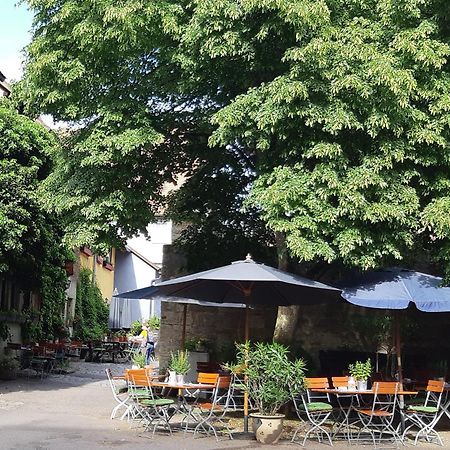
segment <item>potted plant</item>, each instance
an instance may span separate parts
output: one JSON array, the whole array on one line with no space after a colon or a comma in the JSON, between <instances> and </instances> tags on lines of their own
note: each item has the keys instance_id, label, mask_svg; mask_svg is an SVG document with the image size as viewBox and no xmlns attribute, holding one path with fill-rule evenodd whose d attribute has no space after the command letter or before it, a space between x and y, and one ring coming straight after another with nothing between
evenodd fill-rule
<instances>
[{"instance_id":1,"label":"potted plant","mask_svg":"<svg viewBox=\"0 0 450 450\"><path fill-rule=\"evenodd\" d=\"M0 379L5 380L11 380L17 378L17 372L19 369L19 363L16 358L8 355L4 355L0 360Z\"/></svg>"},{"instance_id":2,"label":"potted plant","mask_svg":"<svg viewBox=\"0 0 450 450\"><path fill-rule=\"evenodd\" d=\"M132 360L132 369L137 369L144 368L146 363L146 359L145 354L141 353L137 353L133 355Z\"/></svg>"},{"instance_id":3,"label":"potted plant","mask_svg":"<svg viewBox=\"0 0 450 450\"><path fill-rule=\"evenodd\" d=\"M293 395L297 395L304 390L305 364L303 359L289 360L289 349L281 344L275 343L254 343L247 342L243 344L237 344L237 361L235 365L227 365L229 370L233 373L245 376L245 388L259 412L250 415L253 419L253 428L256 438L259 442L269 444L277 442L283 430L283 422L285 415L279 412L281 407L289 401Z\"/></svg>"},{"instance_id":4,"label":"potted plant","mask_svg":"<svg viewBox=\"0 0 450 450\"><path fill-rule=\"evenodd\" d=\"M181 385L184 383L184 376L189 372L190 366L188 359L188 352L184 350L178 350L177 352L171 353L169 366L169 383L171 375L173 380L173 373L171 374L170 372L175 372L176 376L176 384Z\"/></svg>"},{"instance_id":5,"label":"potted plant","mask_svg":"<svg viewBox=\"0 0 450 450\"><path fill-rule=\"evenodd\" d=\"M349 371L350 375L356 379L357 387L358 390L367 390L367 380L371 374L372 369L371 361L369 357L366 362L357 361L353 364L349 364Z\"/></svg>"},{"instance_id":6,"label":"potted plant","mask_svg":"<svg viewBox=\"0 0 450 450\"><path fill-rule=\"evenodd\" d=\"M118 339L119 337L119 342L127 342L127 334L125 330L122 329L117 332Z\"/></svg>"},{"instance_id":7,"label":"potted plant","mask_svg":"<svg viewBox=\"0 0 450 450\"><path fill-rule=\"evenodd\" d=\"M193 338L185 341L184 349L190 352L207 352L211 348L211 344L207 339L203 338Z\"/></svg>"}]
</instances>

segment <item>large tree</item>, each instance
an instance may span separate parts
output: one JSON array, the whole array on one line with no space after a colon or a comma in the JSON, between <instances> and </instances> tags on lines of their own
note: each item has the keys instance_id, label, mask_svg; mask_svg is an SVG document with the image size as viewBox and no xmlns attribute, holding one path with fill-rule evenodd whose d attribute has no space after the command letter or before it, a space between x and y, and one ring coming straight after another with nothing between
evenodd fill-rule
<instances>
[{"instance_id":1,"label":"large tree","mask_svg":"<svg viewBox=\"0 0 450 450\"><path fill-rule=\"evenodd\" d=\"M208 176L230 172L228 191L243 199L249 185L232 182L239 173L256 180L249 203L259 207L268 226L276 233L283 262L283 249L302 261L333 261L365 269L403 258L418 247L445 252L450 226L448 135L449 87L448 4L440 0L416 0L392 2L385 0L267 0L129 1L105 0L28 0L36 15L33 43L29 46L26 76L21 88L29 107L53 114L58 119L77 122L77 132L70 134L59 168L48 184L60 194L51 206L68 216L67 230L73 238L89 243L127 234L145 226L163 203L162 186L181 172L197 182L186 183L188 197L180 190L174 205L192 205L192 198L215 199L200 178L204 170L210 168ZM228 208L215 208L224 225L238 222L227 218ZM216 157L216 151L228 155L234 162ZM221 182L207 184L223 190Z\"/></svg>"}]
</instances>

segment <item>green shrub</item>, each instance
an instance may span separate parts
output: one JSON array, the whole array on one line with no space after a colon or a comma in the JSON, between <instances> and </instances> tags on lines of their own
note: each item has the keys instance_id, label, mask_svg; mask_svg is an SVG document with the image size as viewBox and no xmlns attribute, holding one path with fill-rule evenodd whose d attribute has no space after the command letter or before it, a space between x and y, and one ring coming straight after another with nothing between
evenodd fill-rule
<instances>
[{"instance_id":1,"label":"green shrub","mask_svg":"<svg viewBox=\"0 0 450 450\"><path fill-rule=\"evenodd\" d=\"M237 344L237 363L225 366L234 373L247 376L246 388L250 396L254 401L257 408L262 414L269 415L276 414L284 404L290 400L292 395L297 395L304 390L305 364L302 359L290 360L288 347L275 343L254 343L247 342L243 344Z\"/></svg>"}]
</instances>

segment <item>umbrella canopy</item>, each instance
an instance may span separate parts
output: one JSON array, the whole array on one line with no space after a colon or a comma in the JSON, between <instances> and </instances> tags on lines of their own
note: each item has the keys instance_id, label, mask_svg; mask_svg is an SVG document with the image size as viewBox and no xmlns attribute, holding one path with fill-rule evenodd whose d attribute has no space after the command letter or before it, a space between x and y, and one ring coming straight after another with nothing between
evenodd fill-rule
<instances>
[{"instance_id":1,"label":"umbrella canopy","mask_svg":"<svg viewBox=\"0 0 450 450\"><path fill-rule=\"evenodd\" d=\"M116 298L136 300L145 299L153 299L160 300L166 302L171 302L192 305L215 307L244 308L245 308L246 304L236 303L224 303L220 304L212 302L196 300L196 299L185 298L169 297L165 295L156 287L154 285L142 288L126 292L115 296Z\"/></svg>"},{"instance_id":2,"label":"umbrella canopy","mask_svg":"<svg viewBox=\"0 0 450 450\"><path fill-rule=\"evenodd\" d=\"M263 264L255 263L248 255L245 261L237 261L229 265L161 282L155 285L163 295L183 297L218 303L239 303L272 306L302 304L311 304L335 302L340 298L340 290L330 286L296 275L285 272Z\"/></svg>"},{"instance_id":3,"label":"umbrella canopy","mask_svg":"<svg viewBox=\"0 0 450 450\"><path fill-rule=\"evenodd\" d=\"M170 296L183 297L217 303L242 303L247 304L245 322L245 340L249 340L249 315L248 304L272 306L303 304L314 304L332 302L337 302L340 298L340 290L312 280L285 272L253 261L249 254L244 261L237 261L229 265L169 280L156 284L161 293ZM244 431L248 432L248 392L244 391Z\"/></svg>"},{"instance_id":4,"label":"umbrella canopy","mask_svg":"<svg viewBox=\"0 0 450 450\"><path fill-rule=\"evenodd\" d=\"M417 309L423 312L450 312L450 287L440 287L442 279L434 276L400 268L391 268L382 270L372 271L353 281L351 285L343 290L342 297L354 305L380 309L406 309L412 303L416 304Z\"/></svg>"},{"instance_id":5,"label":"umbrella canopy","mask_svg":"<svg viewBox=\"0 0 450 450\"><path fill-rule=\"evenodd\" d=\"M396 310L405 309L412 303L422 312L450 312L450 288L440 286L442 279L431 275L400 268L390 268L388 269L372 271L351 282L342 292L342 297L354 305L371 308ZM400 321L397 313L394 320L395 326L394 333L399 380L403 382L401 350Z\"/></svg>"},{"instance_id":6,"label":"umbrella canopy","mask_svg":"<svg viewBox=\"0 0 450 450\"><path fill-rule=\"evenodd\" d=\"M159 292L159 291L156 287L152 286L142 288L115 295L116 298L135 299L150 299L156 296Z\"/></svg>"}]
</instances>

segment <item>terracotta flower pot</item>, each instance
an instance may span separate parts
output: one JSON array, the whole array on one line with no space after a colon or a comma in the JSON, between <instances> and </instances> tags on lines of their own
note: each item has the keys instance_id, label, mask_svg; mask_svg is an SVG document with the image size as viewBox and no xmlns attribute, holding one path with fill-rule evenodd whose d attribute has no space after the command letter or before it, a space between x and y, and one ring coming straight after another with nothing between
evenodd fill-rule
<instances>
[{"instance_id":1,"label":"terracotta flower pot","mask_svg":"<svg viewBox=\"0 0 450 450\"><path fill-rule=\"evenodd\" d=\"M285 416L282 414L276 414L271 416L258 413L253 413L249 415L253 420L253 429L257 441L264 444L271 444L276 443L279 439L282 433L283 429L283 423Z\"/></svg>"}]
</instances>

